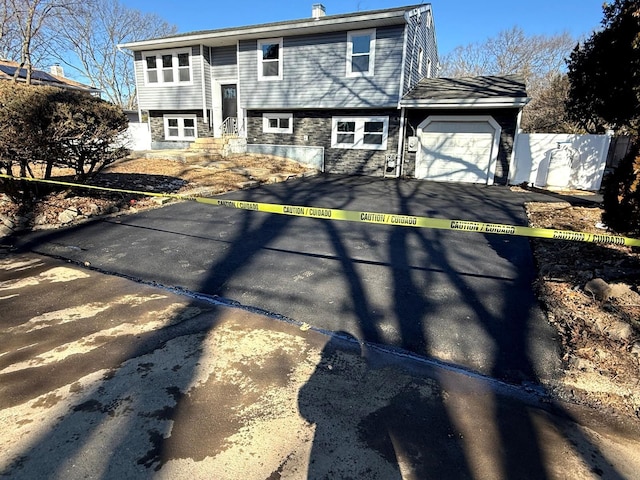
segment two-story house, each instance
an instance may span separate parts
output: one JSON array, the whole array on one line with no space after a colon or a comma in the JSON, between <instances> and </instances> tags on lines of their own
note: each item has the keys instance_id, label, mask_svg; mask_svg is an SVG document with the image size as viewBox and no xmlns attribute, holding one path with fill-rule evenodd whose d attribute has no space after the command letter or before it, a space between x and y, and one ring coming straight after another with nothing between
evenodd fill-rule
<instances>
[{"instance_id":1,"label":"two-story house","mask_svg":"<svg viewBox=\"0 0 640 480\"><path fill-rule=\"evenodd\" d=\"M321 4L315 4L309 19L189 33L121 45L134 52L139 110L148 112L154 149L183 148L199 137L219 137L231 133L246 138L249 144L323 147L324 171L331 173L408 175L432 179L489 183L506 178L519 112L525 98L524 85L516 80L487 77L469 82L429 84L437 76L438 56L432 10L430 4L328 16ZM461 168L474 174L460 174Z\"/></svg>"}]
</instances>

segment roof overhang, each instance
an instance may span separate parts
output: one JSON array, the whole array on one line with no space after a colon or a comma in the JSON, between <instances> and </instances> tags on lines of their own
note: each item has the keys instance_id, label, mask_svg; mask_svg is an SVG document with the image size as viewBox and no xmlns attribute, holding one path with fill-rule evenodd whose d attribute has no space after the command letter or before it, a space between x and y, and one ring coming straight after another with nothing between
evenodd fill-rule
<instances>
[{"instance_id":1,"label":"roof overhang","mask_svg":"<svg viewBox=\"0 0 640 480\"><path fill-rule=\"evenodd\" d=\"M489 98L463 99L458 98L444 99L404 99L400 101L400 107L405 108L438 109L481 109L494 108L498 109L505 108L522 108L530 101L530 97L493 97Z\"/></svg>"},{"instance_id":2,"label":"roof overhang","mask_svg":"<svg viewBox=\"0 0 640 480\"><path fill-rule=\"evenodd\" d=\"M210 46L234 45L237 41L270 37L325 33L350 29L364 29L405 24L405 12L412 7L369 12L358 14L328 16L317 19L312 18L296 21L281 22L244 27L206 31L155 39L120 44L118 47L136 51L165 48L176 48L199 44Z\"/></svg>"}]
</instances>

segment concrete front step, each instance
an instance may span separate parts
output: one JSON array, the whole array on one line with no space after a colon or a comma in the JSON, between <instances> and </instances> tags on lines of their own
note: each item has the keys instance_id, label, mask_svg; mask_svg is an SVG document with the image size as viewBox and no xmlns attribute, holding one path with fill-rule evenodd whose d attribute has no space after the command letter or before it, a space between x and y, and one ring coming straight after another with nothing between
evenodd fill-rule
<instances>
[{"instance_id":1,"label":"concrete front step","mask_svg":"<svg viewBox=\"0 0 640 480\"><path fill-rule=\"evenodd\" d=\"M199 138L192 142L188 150L208 155L215 155L226 156L234 154L246 153L246 139L242 138L232 137L219 138L203 137L204 138Z\"/></svg>"},{"instance_id":2,"label":"concrete front step","mask_svg":"<svg viewBox=\"0 0 640 480\"><path fill-rule=\"evenodd\" d=\"M193 146L199 146L220 145L224 145L228 143L230 139L225 137L225 138L201 137L194 140L191 144Z\"/></svg>"}]
</instances>

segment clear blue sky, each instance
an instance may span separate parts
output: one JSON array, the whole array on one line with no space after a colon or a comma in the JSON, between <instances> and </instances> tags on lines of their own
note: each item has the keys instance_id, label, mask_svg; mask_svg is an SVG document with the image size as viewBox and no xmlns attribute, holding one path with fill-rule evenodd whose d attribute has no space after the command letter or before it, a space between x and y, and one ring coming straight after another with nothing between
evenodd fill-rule
<instances>
[{"instance_id":1,"label":"clear blue sky","mask_svg":"<svg viewBox=\"0 0 640 480\"><path fill-rule=\"evenodd\" d=\"M567 32L576 38L588 37L592 31L600 27L603 0L434 0L426 3L431 3L434 15L439 53L444 56L457 46L481 42L503 30L518 26L528 35L551 35ZM169 22L177 25L180 33L202 30L241 26L310 17L312 3L323 3L329 15L418 4L421 1L373 0L199 0L122 0L125 5L145 12L156 13Z\"/></svg>"}]
</instances>

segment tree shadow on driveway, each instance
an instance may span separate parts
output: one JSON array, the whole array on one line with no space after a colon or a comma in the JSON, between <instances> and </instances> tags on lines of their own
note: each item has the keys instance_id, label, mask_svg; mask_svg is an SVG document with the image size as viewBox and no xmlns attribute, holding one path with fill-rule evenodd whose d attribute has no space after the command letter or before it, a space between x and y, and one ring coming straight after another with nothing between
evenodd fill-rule
<instances>
[{"instance_id":1,"label":"tree shadow on driveway","mask_svg":"<svg viewBox=\"0 0 640 480\"><path fill-rule=\"evenodd\" d=\"M304 257L320 270L320 260L332 263L325 276L345 287L340 311L355 318L348 349L342 341L329 341L311 378L298 392L299 413L316 428L306 477L321 478L328 474L336 453L345 448L344 438L330 434L342 424L349 436L382 457L381 471L420 478L431 472L463 478L480 478L479 472L493 471L474 456L486 442L493 446L492 458L503 478L548 478L552 476L543 454L545 448L537 420L528 403L510 403L496 393L483 391L484 406L470 413L483 413L482 423L493 436L482 435L474 442L466 437L475 424L464 401L467 393L443 372L428 379L400 381L394 394L374 396L385 383L394 384L391 370L380 370L374 350L392 338L390 350L407 355L413 351L438 357L453 371L462 365L513 382L537 382L540 365L532 348L532 313L537 308L533 297L523 303L513 287L525 288L530 274L519 272L517 261L501 237L482 237L497 259L506 261L486 272L477 272L474 263L478 254L469 235L372 225L355 229L348 224L305 220L305 229L313 225L312 237L326 239L328 253ZM102 465L95 478L116 478L123 468L128 474L161 472L176 455L175 433L179 413L193 408L192 387L201 380L200 365L210 359L202 346L208 332L215 332L219 318L215 312L203 323L181 321L135 338L107 362L114 371L94 381L90 389L80 392L70 412L64 412L17 460L11 473L26 478L47 471L63 476L85 471L77 465ZM387 203L398 213L423 215L447 205L438 201L438 188L410 182L332 178L244 192L240 195L245 200L370 210L365 191L389 195ZM205 274L199 282L199 292L224 294L226 287L253 266L267 249L277 248L277 241L295 232L302 219L239 210L233 215L234 233L225 239L227 249L215 259L199 259ZM590 449L574 451L586 465L613 478L623 478L577 428L558 433L568 445L577 441ZM372 273L364 268L371 259L354 255L354 241L377 246L375 261L387 268L388 291L370 289ZM166 370L155 371L145 357L169 347L180 359ZM305 301L292 276L280 293L283 300ZM350 389L322 392L320 379L328 375ZM214 443L198 448L198 458L218 455L225 447ZM502 218L514 216L491 197L482 206L498 210ZM212 431L231 432L241 424L208 424ZM59 241L69 232L56 232L38 240L43 243ZM85 366L77 376L103 371L102 363ZM172 389L159 389L154 385L162 376L169 377ZM230 411L224 400L234 392L223 392L211 398ZM198 232L168 232L183 242L187 235L205 237ZM330 400L330 406L357 405L360 418L349 409L324 408ZM390 295L390 308L379 311L382 295ZM123 233L125 226L111 223L105 227ZM482 289L477 282L486 282L486 275L494 289ZM42 371L42 377L57 375L54 368ZM129 451L131 440L144 448ZM459 324L447 321L460 313ZM108 381L115 376L124 380L115 384ZM83 262L82 250L73 260ZM87 457L87 449L94 450L94 458ZM329 204L317 205L330 195ZM468 375L469 383L475 385L473 374ZM283 370L293 368L283 360ZM203 424L212 420L199 416ZM273 263L274 271L284 267ZM251 464L249 455L241 461ZM180 343L189 336L190 344Z\"/></svg>"}]
</instances>

